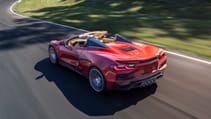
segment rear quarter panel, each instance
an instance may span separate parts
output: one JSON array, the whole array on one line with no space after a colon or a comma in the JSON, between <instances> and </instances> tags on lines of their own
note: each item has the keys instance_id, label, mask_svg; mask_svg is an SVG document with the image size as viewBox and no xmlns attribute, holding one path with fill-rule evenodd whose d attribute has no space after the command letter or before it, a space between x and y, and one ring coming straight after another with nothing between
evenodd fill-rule
<instances>
[{"instance_id":1,"label":"rear quarter panel","mask_svg":"<svg viewBox=\"0 0 211 119\"><path fill-rule=\"evenodd\" d=\"M107 57L100 55L100 52L98 52L98 53L87 50L84 50L84 52L81 52L80 56L79 60L80 58L80 65L82 69L83 67L83 72L84 76L88 77L88 73L90 68L92 67L96 67L97 68L102 72L104 77L111 79L113 78L109 78L109 74L112 73L111 68L111 66L115 64L115 63L116 62L111 59Z\"/></svg>"}]
</instances>

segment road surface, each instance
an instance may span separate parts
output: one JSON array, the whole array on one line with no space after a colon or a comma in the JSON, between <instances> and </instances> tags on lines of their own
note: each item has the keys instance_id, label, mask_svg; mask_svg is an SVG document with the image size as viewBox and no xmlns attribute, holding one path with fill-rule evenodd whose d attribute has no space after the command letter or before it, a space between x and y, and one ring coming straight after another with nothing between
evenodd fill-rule
<instances>
[{"instance_id":1,"label":"road surface","mask_svg":"<svg viewBox=\"0 0 211 119\"><path fill-rule=\"evenodd\" d=\"M77 119L96 118L102 119L106 118L113 119L153 119L157 118L164 119L183 119L196 118L207 119L211 118L211 65L199 62L174 55L168 54L168 67L163 78L158 80L157 84L149 87L123 92L125 91L117 91L111 92L105 95L98 95L92 91L87 80L71 71L63 67L55 66L51 65L48 60L47 47L50 40L61 38L66 34L73 34L81 32L79 31L59 26L27 18L23 18L15 15L9 12L9 6L16 1L14 0L0 0L0 119Z\"/></svg>"}]
</instances>

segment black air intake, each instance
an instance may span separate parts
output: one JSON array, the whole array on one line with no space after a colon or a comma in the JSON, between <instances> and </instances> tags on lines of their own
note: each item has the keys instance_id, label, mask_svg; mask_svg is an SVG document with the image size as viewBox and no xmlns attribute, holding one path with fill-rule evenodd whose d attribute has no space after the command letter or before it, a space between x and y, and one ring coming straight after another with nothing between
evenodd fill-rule
<instances>
[{"instance_id":1,"label":"black air intake","mask_svg":"<svg viewBox=\"0 0 211 119\"><path fill-rule=\"evenodd\" d=\"M127 52L130 51L135 50L135 48L131 46L130 46L126 48L119 48L119 50Z\"/></svg>"}]
</instances>

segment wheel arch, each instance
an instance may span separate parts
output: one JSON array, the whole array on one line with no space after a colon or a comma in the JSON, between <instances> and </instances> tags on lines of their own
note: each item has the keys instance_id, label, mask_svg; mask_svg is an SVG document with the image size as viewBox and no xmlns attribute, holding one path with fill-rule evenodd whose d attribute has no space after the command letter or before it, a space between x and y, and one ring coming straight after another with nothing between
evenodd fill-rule
<instances>
[{"instance_id":1,"label":"wheel arch","mask_svg":"<svg viewBox=\"0 0 211 119\"><path fill-rule=\"evenodd\" d=\"M104 85L104 87L102 91L97 93L104 93L108 91L107 84L107 82L105 78L104 73L101 71L102 70L94 65L92 65L91 67L90 65L88 72L88 78L90 83L89 75L90 72L92 68L93 68L97 69L100 73L103 79ZM90 84L90 85L91 85L92 84Z\"/></svg>"}]
</instances>

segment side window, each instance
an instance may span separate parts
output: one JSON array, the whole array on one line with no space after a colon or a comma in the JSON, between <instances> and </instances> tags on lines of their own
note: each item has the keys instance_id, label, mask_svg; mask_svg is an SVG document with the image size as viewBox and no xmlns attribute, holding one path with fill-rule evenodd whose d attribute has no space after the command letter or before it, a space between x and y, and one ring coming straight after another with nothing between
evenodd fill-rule
<instances>
[{"instance_id":1,"label":"side window","mask_svg":"<svg viewBox=\"0 0 211 119\"><path fill-rule=\"evenodd\" d=\"M73 38L75 39L71 39L67 41L67 45L70 46L74 46L77 42L77 38Z\"/></svg>"}]
</instances>

